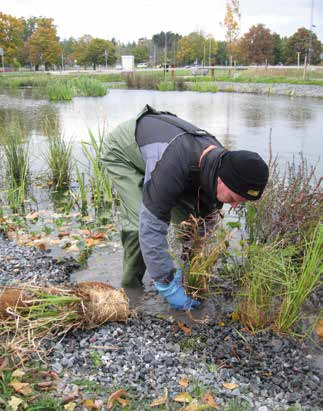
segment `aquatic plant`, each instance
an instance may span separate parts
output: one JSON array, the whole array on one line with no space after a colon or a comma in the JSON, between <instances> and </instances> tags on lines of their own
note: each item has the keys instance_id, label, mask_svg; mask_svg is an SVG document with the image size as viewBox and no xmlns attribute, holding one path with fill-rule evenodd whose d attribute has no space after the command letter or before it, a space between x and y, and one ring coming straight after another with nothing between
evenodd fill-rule
<instances>
[{"instance_id":1,"label":"aquatic plant","mask_svg":"<svg viewBox=\"0 0 323 411\"><path fill-rule=\"evenodd\" d=\"M47 91L48 97L50 101L68 101L72 100L73 96L75 95L75 91L73 86L71 82L64 80L65 81L59 80L58 80L50 82L47 86Z\"/></svg>"},{"instance_id":2,"label":"aquatic plant","mask_svg":"<svg viewBox=\"0 0 323 411\"><path fill-rule=\"evenodd\" d=\"M44 160L49 168L51 183L53 187L57 190L61 190L65 188L69 185L71 179L72 167L72 147L71 142L66 141L63 134L57 129L51 130L45 127L45 133L47 136L48 144L47 151L43 154Z\"/></svg>"},{"instance_id":3,"label":"aquatic plant","mask_svg":"<svg viewBox=\"0 0 323 411\"><path fill-rule=\"evenodd\" d=\"M270 327L281 332L290 332L301 316L301 308L306 299L320 283L320 278L322 274L322 255L323 227L318 225L310 238L306 237L304 250L291 245L284 248L283 241L267 244L254 244L245 249L247 259L243 271L241 279L241 289L239 293L239 316L243 324L253 331Z\"/></svg>"},{"instance_id":4,"label":"aquatic plant","mask_svg":"<svg viewBox=\"0 0 323 411\"><path fill-rule=\"evenodd\" d=\"M7 341L8 351L27 351L37 349L41 341L54 335L65 335L70 329L81 328L89 329L97 327L108 321L127 321L130 313L127 296L122 289L118 290L106 284L97 282L83 282L69 289L57 287L45 287L19 284L14 287L0 287L0 336L3 344Z\"/></svg>"},{"instance_id":5,"label":"aquatic plant","mask_svg":"<svg viewBox=\"0 0 323 411\"><path fill-rule=\"evenodd\" d=\"M77 161L75 159L75 165L76 177L78 185L78 193L77 197L76 202L77 203L81 213L83 216L87 214L88 210L88 188L85 177L85 173L80 171L79 166Z\"/></svg>"},{"instance_id":6,"label":"aquatic plant","mask_svg":"<svg viewBox=\"0 0 323 411\"><path fill-rule=\"evenodd\" d=\"M80 76L80 77L74 80L73 81L73 85L75 89L75 94L79 96L102 96L106 95L107 91L107 86L97 79L86 76Z\"/></svg>"},{"instance_id":7,"label":"aquatic plant","mask_svg":"<svg viewBox=\"0 0 323 411\"><path fill-rule=\"evenodd\" d=\"M19 122L16 124L11 124L6 129L2 128L0 132L2 144L2 149L4 158L5 170L4 175L5 187L9 204L12 211L16 213L21 206L23 210L26 197L28 183L29 169L29 144L26 140L26 133L23 126Z\"/></svg>"},{"instance_id":8,"label":"aquatic plant","mask_svg":"<svg viewBox=\"0 0 323 411\"><path fill-rule=\"evenodd\" d=\"M183 248L182 259L184 263L182 267L185 279L185 283L188 293L196 297L200 297L209 290L209 285L214 273L215 266L226 253L228 245L229 233L220 225L221 215L217 211L206 218L197 218L191 215L189 219L181 223L177 229L177 235L183 244Z\"/></svg>"},{"instance_id":9,"label":"aquatic plant","mask_svg":"<svg viewBox=\"0 0 323 411\"><path fill-rule=\"evenodd\" d=\"M87 131L89 132L90 142L82 142L82 148L86 158L88 160L89 172L88 171L93 203L94 203L95 207L99 208L105 205L111 205L112 199L112 195L111 186L107 171L102 161L105 136L105 131L104 128L98 132L98 138L97 140L91 130Z\"/></svg>"}]
</instances>

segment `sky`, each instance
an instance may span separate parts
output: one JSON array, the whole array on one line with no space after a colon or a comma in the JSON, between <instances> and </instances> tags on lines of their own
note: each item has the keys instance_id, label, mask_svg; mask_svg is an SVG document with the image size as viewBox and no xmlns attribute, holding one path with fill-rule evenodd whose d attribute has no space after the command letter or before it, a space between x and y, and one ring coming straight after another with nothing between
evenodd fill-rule
<instances>
[{"instance_id":1,"label":"sky","mask_svg":"<svg viewBox=\"0 0 323 411\"><path fill-rule=\"evenodd\" d=\"M64 0L0 0L0 12L18 17L44 16L53 18L58 34L61 39L72 37L78 38L85 34L110 40L114 38L124 43L137 40L144 37L149 38L161 31L171 31L185 36L195 30L202 30L206 35L210 34L217 40L224 40L225 30L222 24L224 19L226 0L204 0L200 2L196 0ZM321 41L323 41L323 0L244 0L240 0L241 24L241 34L247 32L250 27L259 23L265 24L270 30L284 36L290 36L300 27L310 28L311 22L311 5L313 1L313 30Z\"/></svg>"}]
</instances>

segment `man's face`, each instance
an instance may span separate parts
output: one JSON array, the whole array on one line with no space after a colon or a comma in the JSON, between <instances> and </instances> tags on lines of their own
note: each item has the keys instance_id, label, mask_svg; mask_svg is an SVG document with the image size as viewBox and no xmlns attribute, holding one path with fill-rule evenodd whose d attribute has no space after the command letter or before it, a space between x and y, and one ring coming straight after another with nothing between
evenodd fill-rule
<instances>
[{"instance_id":1,"label":"man's face","mask_svg":"<svg viewBox=\"0 0 323 411\"><path fill-rule=\"evenodd\" d=\"M222 178L218 177L217 186L217 192L216 196L217 198L220 202L230 204L232 208L236 208L238 205L247 201L248 200L244 198L237 194L227 187L221 179Z\"/></svg>"}]
</instances>

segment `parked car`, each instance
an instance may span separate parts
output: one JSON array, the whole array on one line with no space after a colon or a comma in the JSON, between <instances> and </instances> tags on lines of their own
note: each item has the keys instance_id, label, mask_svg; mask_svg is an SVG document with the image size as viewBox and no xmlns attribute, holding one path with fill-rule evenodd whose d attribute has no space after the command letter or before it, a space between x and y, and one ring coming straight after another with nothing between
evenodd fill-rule
<instances>
[{"instance_id":1,"label":"parked car","mask_svg":"<svg viewBox=\"0 0 323 411\"><path fill-rule=\"evenodd\" d=\"M137 68L148 68L148 64L146 63L139 63L138 65L137 63Z\"/></svg>"},{"instance_id":2,"label":"parked car","mask_svg":"<svg viewBox=\"0 0 323 411\"><path fill-rule=\"evenodd\" d=\"M194 66L192 69L192 75L207 75L208 73L208 68L206 68L202 66Z\"/></svg>"},{"instance_id":3,"label":"parked car","mask_svg":"<svg viewBox=\"0 0 323 411\"><path fill-rule=\"evenodd\" d=\"M121 64L117 64L115 67L115 69L120 70L124 69L123 68Z\"/></svg>"}]
</instances>

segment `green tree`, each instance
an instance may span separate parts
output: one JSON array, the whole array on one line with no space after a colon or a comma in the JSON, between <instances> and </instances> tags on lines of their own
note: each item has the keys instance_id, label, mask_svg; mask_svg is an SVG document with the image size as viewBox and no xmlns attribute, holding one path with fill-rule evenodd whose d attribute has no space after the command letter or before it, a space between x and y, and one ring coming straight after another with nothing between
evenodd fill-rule
<instances>
[{"instance_id":1,"label":"green tree","mask_svg":"<svg viewBox=\"0 0 323 411\"><path fill-rule=\"evenodd\" d=\"M212 38L209 39L205 38L203 34L199 32L193 32L188 35L181 38L178 43L177 57L178 63L182 65L191 64L197 60L200 64L205 58L205 64L208 64L209 51L211 55L211 64L215 64L215 59L217 48L217 42Z\"/></svg>"},{"instance_id":2,"label":"green tree","mask_svg":"<svg viewBox=\"0 0 323 411\"><path fill-rule=\"evenodd\" d=\"M303 62L306 54L308 60L308 56L310 45L311 43L311 57L310 55L311 64L316 64L320 63L321 43L318 39L315 33L303 27L297 30L292 36L288 38L286 50L287 64L297 64L298 52L300 53L300 61Z\"/></svg>"},{"instance_id":3,"label":"green tree","mask_svg":"<svg viewBox=\"0 0 323 411\"><path fill-rule=\"evenodd\" d=\"M275 42L274 37L271 33L269 29L265 28L264 24L259 24L255 26L252 26L249 30L241 39L239 43L240 54L242 59L242 62L246 64L265 64L266 61L271 64L275 63L274 62L274 52Z\"/></svg>"},{"instance_id":4,"label":"green tree","mask_svg":"<svg viewBox=\"0 0 323 411\"><path fill-rule=\"evenodd\" d=\"M172 64L176 64L177 54L179 46L178 42L182 37L180 34L169 31L167 32L161 31L161 32L152 36L151 51L152 59L155 64L159 64L164 63L166 57L168 62Z\"/></svg>"},{"instance_id":5,"label":"green tree","mask_svg":"<svg viewBox=\"0 0 323 411\"><path fill-rule=\"evenodd\" d=\"M77 46L77 41L75 38L71 37L67 39L63 39L60 43L60 44L64 58L65 63L70 64L70 66L73 62L73 60L72 56Z\"/></svg>"},{"instance_id":6,"label":"green tree","mask_svg":"<svg viewBox=\"0 0 323 411\"><path fill-rule=\"evenodd\" d=\"M132 54L134 55L134 59L136 64L142 62L147 62L149 61L151 45L151 40L147 40L146 38L141 38L143 39L139 39L137 44L132 48Z\"/></svg>"},{"instance_id":7,"label":"green tree","mask_svg":"<svg viewBox=\"0 0 323 411\"><path fill-rule=\"evenodd\" d=\"M218 47L215 56L215 64L221 65L225 65L228 64L228 60L229 56L228 55L228 51L227 42L225 41L220 41L216 44L218 44Z\"/></svg>"},{"instance_id":8,"label":"green tree","mask_svg":"<svg viewBox=\"0 0 323 411\"><path fill-rule=\"evenodd\" d=\"M59 64L60 62L62 52L57 34L56 28L53 23L53 19L49 18L38 18L37 28L35 32L31 35L29 43L31 59L37 70L38 70L40 64L44 64L47 71L53 64Z\"/></svg>"},{"instance_id":9,"label":"green tree","mask_svg":"<svg viewBox=\"0 0 323 411\"><path fill-rule=\"evenodd\" d=\"M108 53L108 64L111 65L115 63L116 59L116 46L110 41L98 38L93 38L89 35L83 35L77 42L75 46L74 52L71 54L71 58L77 61L78 64L83 65L92 65L94 70L96 69L97 65L101 64L105 64L105 49Z\"/></svg>"},{"instance_id":10,"label":"green tree","mask_svg":"<svg viewBox=\"0 0 323 411\"><path fill-rule=\"evenodd\" d=\"M18 52L19 48L23 45L22 35L24 27L22 21L10 15L0 12L0 46L4 51L5 64L16 64L18 56Z\"/></svg>"}]
</instances>

